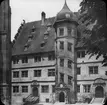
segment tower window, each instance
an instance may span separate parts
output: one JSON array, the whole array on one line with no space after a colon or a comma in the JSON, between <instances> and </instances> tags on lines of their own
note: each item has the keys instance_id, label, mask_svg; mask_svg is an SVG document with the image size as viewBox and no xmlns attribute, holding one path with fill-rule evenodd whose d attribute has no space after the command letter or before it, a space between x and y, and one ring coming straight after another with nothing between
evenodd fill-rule
<instances>
[{"instance_id":1,"label":"tower window","mask_svg":"<svg viewBox=\"0 0 107 105\"><path fill-rule=\"evenodd\" d=\"M59 28L59 35L62 36L64 35L64 28Z\"/></svg>"},{"instance_id":2,"label":"tower window","mask_svg":"<svg viewBox=\"0 0 107 105\"><path fill-rule=\"evenodd\" d=\"M64 59L60 59L60 66L63 67L64 67Z\"/></svg>"},{"instance_id":3,"label":"tower window","mask_svg":"<svg viewBox=\"0 0 107 105\"><path fill-rule=\"evenodd\" d=\"M60 73L60 82L64 82L64 74L62 73Z\"/></svg>"},{"instance_id":4,"label":"tower window","mask_svg":"<svg viewBox=\"0 0 107 105\"><path fill-rule=\"evenodd\" d=\"M70 37L71 33L71 28L68 28L68 34Z\"/></svg>"},{"instance_id":5,"label":"tower window","mask_svg":"<svg viewBox=\"0 0 107 105\"><path fill-rule=\"evenodd\" d=\"M71 84L72 77L70 76L68 76L68 84Z\"/></svg>"},{"instance_id":6,"label":"tower window","mask_svg":"<svg viewBox=\"0 0 107 105\"><path fill-rule=\"evenodd\" d=\"M34 77L40 77L41 75L41 70L34 70Z\"/></svg>"},{"instance_id":7,"label":"tower window","mask_svg":"<svg viewBox=\"0 0 107 105\"><path fill-rule=\"evenodd\" d=\"M98 66L90 66L89 69L89 74L98 74Z\"/></svg>"},{"instance_id":8,"label":"tower window","mask_svg":"<svg viewBox=\"0 0 107 105\"><path fill-rule=\"evenodd\" d=\"M72 61L70 60L68 60L68 68L72 68Z\"/></svg>"},{"instance_id":9,"label":"tower window","mask_svg":"<svg viewBox=\"0 0 107 105\"><path fill-rule=\"evenodd\" d=\"M79 67L77 67L77 75L80 75L81 73L81 68Z\"/></svg>"},{"instance_id":10,"label":"tower window","mask_svg":"<svg viewBox=\"0 0 107 105\"><path fill-rule=\"evenodd\" d=\"M60 41L60 49L63 50L64 48L64 42L62 41Z\"/></svg>"},{"instance_id":11,"label":"tower window","mask_svg":"<svg viewBox=\"0 0 107 105\"><path fill-rule=\"evenodd\" d=\"M72 43L68 42L68 51L72 51Z\"/></svg>"}]
</instances>

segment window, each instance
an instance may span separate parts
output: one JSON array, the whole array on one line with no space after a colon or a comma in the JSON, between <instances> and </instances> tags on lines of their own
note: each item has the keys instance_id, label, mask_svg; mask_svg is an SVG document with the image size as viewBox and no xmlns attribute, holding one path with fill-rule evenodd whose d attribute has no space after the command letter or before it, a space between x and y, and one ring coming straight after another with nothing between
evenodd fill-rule
<instances>
[{"instance_id":1,"label":"window","mask_svg":"<svg viewBox=\"0 0 107 105\"><path fill-rule=\"evenodd\" d=\"M105 71L105 75L107 75L107 71Z\"/></svg>"},{"instance_id":2,"label":"window","mask_svg":"<svg viewBox=\"0 0 107 105\"><path fill-rule=\"evenodd\" d=\"M49 54L48 56L48 60L55 60L55 55L53 54Z\"/></svg>"},{"instance_id":3,"label":"window","mask_svg":"<svg viewBox=\"0 0 107 105\"><path fill-rule=\"evenodd\" d=\"M98 74L98 66L90 66L89 69L89 74Z\"/></svg>"},{"instance_id":4,"label":"window","mask_svg":"<svg viewBox=\"0 0 107 105\"><path fill-rule=\"evenodd\" d=\"M80 85L77 85L77 93L80 93Z\"/></svg>"},{"instance_id":5,"label":"window","mask_svg":"<svg viewBox=\"0 0 107 105\"><path fill-rule=\"evenodd\" d=\"M13 93L18 93L19 91L19 86L13 86Z\"/></svg>"},{"instance_id":6,"label":"window","mask_svg":"<svg viewBox=\"0 0 107 105\"><path fill-rule=\"evenodd\" d=\"M41 92L44 93L48 93L49 91L49 86L47 85L43 85L45 86L41 86L41 90L42 88Z\"/></svg>"},{"instance_id":7,"label":"window","mask_svg":"<svg viewBox=\"0 0 107 105\"><path fill-rule=\"evenodd\" d=\"M13 71L13 78L18 78L19 76L19 71Z\"/></svg>"},{"instance_id":8,"label":"window","mask_svg":"<svg viewBox=\"0 0 107 105\"><path fill-rule=\"evenodd\" d=\"M48 76L55 76L55 69L48 69Z\"/></svg>"},{"instance_id":9,"label":"window","mask_svg":"<svg viewBox=\"0 0 107 105\"><path fill-rule=\"evenodd\" d=\"M22 71L22 77L28 77L28 71L26 70L27 71Z\"/></svg>"},{"instance_id":10,"label":"window","mask_svg":"<svg viewBox=\"0 0 107 105\"><path fill-rule=\"evenodd\" d=\"M22 86L22 92L24 93L28 92L28 86Z\"/></svg>"},{"instance_id":11,"label":"window","mask_svg":"<svg viewBox=\"0 0 107 105\"><path fill-rule=\"evenodd\" d=\"M85 57L85 51L78 51L77 54L77 58L81 58Z\"/></svg>"},{"instance_id":12,"label":"window","mask_svg":"<svg viewBox=\"0 0 107 105\"><path fill-rule=\"evenodd\" d=\"M60 59L60 66L63 67L64 67L64 59Z\"/></svg>"},{"instance_id":13,"label":"window","mask_svg":"<svg viewBox=\"0 0 107 105\"><path fill-rule=\"evenodd\" d=\"M62 36L64 35L64 28L59 28L59 35Z\"/></svg>"},{"instance_id":14,"label":"window","mask_svg":"<svg viewBox=\"0 0 107 105\"><path fill-rule=\"evenodd\" d=\"M63 50L64 48L64 42L62 41L60 41L60 49Z\"/></svg>"},{"instance_id":15,"label":"window","mask_svg":"<svg viewBox=\"0 0 107 105\"><path fill-rule=\"evenodd\" d=\"M41 70L34 70L34 77L40 77L41 75Z\"/></svg>"},{"instance_id":16,"label":"window","mask_svg":"<svg viewBox=\"0 0 107 105\"><path fill-rule=\"evenodd\" d=\"M68 68L72 68L72 61L70 60L68 60Z\"/></svg>"},{"instance_id":17,"label":"window","mask_svg":"<svg viewBox=\"0 0 107 105\"><path fill-rule=\"evenodd\" d=\"M77 75L80 75L81 73L81 68L79 67L77 67Z\"/></svg>"},{"instance_id":18,"label":"window","mask_svg":"<svg viewBox=\"0 0 107 105\"><path fill-rule=\"evenodd\" d=\"M22 59L22 63L28 63L28 58L27 57L23 57Z\"/></svg>"},{"instance_id":19,"label":"window","mask_svg":"<svg viewBox=\"0 0 107 105\"><path fill-rule=\"evenodd\" d=\"M41 62L41 56L37 56L35 57L34 58L34 62Z\"/></svg>"},{"instance_id":20,"label":"window","mask_svg":"<svg viewBox=\"0 0 107 105\"><path fill-rule=\"evenodd\" d=\"M71 84L72 77L70 76L68 76L68 84Z\"/></svg>"},{"instance_id":21,"label":"window","mask_svg":"<svg viewBox=\"0 0 107 105\"><path fill-rule=\"evenodd\" d=\"M62 73L60 73L60 82L64 82L64 74Z\"/></svg>"},{"instance_id":22,"label":"window","mask_svg":"<svg viewBox=\"0 0 107 105\"><path fill-rule=\"evenodd\" d=\"M14 58L13 60L13 64L18 64L19 60L18 58Z\"/></svg>"},{"instance_id":23,"label":"window","mask_svg":"<svg viewBox=\"0 0 107 105\"><path fill-rule=\"evenodd\" d=\"M55 85L52 85L52 93L55 93Z\"/></svg>"},{"instance_id":24,"label":"window","mask_svg":"<svg viewBox=\"0 0 107 105\"><path fill-rule=\"evenodd\" d=\"M71 35L71 28L68 28L68 35Z\"/></svg>"},{"instance_id":25,"label":"window","mask_svg":"<svg viewBox=\"0 0 107 105\"><path fill-rule=\"evenodd\" d=\"M85 90L82 90L86 93L89 93L90 91L90 89L91 85L83 85L83 89Z\"/></svg>"},{"instance_id":26,"label":"window","mask_svg":"<svg viewBox=\"0 0 107 105\"><path fill-rule=\"evenodd\" d=\"M68 51L72 51L72 43L69 43L68 41Z\"/></svg>"}]
</instances>

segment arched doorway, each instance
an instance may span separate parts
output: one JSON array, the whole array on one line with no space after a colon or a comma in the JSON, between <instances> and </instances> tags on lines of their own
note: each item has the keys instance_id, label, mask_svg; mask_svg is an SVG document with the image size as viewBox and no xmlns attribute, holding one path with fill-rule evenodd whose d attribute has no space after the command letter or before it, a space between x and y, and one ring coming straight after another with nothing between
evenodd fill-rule
<instances>
[{"instance_id":1,"label":"arched doorway","mask_svg":"<svg viewBox=\"0 0 107 105\"><path fill-rule=\"evenodd\" d=\"M32 92L33 96L36 96L37 98L38 94L38 88L37 87L33 87L33 91Z\"/></svg>"},{"instance_id":2,"label":"arched doorway","mask_svg":"<svg viewBox=\"0 0 107 105\"><path fill-rule=\"evenodd\" d=\"M95 89L95 97L99 98L104 97L104 90L102 86L97 86Z\"/></svg>"},{"instance_id":3,"label":"arched doorway","mask_svg":"<svg viewBox=\"0 0 107 105\"><path fill-rule=\"evenodd\" d=\"M65 97L64 92L60 92L59 95L59 102L65 102Z\"/></svg>"}]
</instances>

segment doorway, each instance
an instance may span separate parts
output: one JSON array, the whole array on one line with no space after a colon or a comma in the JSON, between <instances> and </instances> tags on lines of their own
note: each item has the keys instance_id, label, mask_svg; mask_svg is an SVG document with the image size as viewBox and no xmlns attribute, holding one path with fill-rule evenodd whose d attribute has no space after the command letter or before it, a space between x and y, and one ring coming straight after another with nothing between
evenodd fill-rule
<instances>
[{"instance_id":1,"label":"doorway","mask_svg":"<svg viewBox=\"0 0 107 105\"><path fill-rule=\"evenodd\" d=\"M60 92L59 95L59 102L65 102L65 97L64 92Z\"/></svg>"},{"instance_id":2,"label":"doorway","mask_svg":"<svg viewBox=\"0 0 107 105\"><path fill-rule=\"evenodd\" d=\"M33 93L32 91L33 96L37 97L38 95L38 88L37 87L33 87Z\"/></svg>"},{"instance_id":3,"label":"doorway","mask_svg":"<svg viewBox=\"0 0 107 105\"><path fill-rule=\"evenodd\" d=\"M96 98L100 98L104 97L104 90L102 86L97 86L95 89L95 96Z\"/></svg>"}]
</instances>

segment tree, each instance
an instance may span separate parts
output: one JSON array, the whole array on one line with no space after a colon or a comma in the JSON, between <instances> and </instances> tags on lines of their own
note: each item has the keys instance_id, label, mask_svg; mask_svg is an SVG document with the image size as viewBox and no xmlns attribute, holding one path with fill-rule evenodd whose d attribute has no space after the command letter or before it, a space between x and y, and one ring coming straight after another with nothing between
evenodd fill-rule
<instances>
[{"instance_id":1,"label":"tree","mask_svg":"<svg viewBox=\"0 0 107 105\"><path fill-rule=\"evenodd\" d=\"M82 29L81 42L83 43L83 47L86 47L87 51L87 55L88 54L92 55L90 57L94 55L97 55L96 59L97 59L101 56L103 56L103 58L104 58L102 62L103 66L107 66L107 28L106 11L106 5L104 1L100 0L83 0L80 4L81 7L79 11L80 15L79 17L79 21L81 25L79 27L83 26L82 27Z\"/></svg>"}]
</instances>

